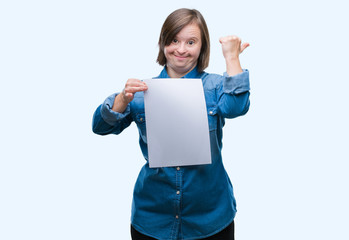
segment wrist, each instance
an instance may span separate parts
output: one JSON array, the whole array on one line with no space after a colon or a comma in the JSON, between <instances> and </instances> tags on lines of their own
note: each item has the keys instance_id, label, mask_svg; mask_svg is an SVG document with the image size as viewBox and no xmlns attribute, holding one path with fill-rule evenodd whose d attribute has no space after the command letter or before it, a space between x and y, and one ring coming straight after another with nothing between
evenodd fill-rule
<instances>
[{"instance_id":1,"label":"wrist","mask_svg":"<svg viewBox=\"0 0 349 240\"><path fill-rule=\"evenodd\" d=\"M230 56L225 56L225 61L228 62L235 62L239 61L239 56L237 55L228 55Z\"/></svg>"},{"instance_id":2,"label":"wrist","mask_svg":"<svg viewBox=\"0 0 349 240\"><path fill-rule=\"evenodd\" d=\"M112 109L115 112L123 113L127 106L129 102L128 103L125 97L124 92L122 92L118 94L115 98L114 103Z\"/></svg>"},{"instance_id":3,"label":"wrist","mask_svg":"<svg viewBox=\"0 0 349 240\"><path fill-rule=\"evenodd\" d=\"M124 104L128 104L129 102L127 100L124 90L116 97L118 97L118 101L120 101L120 103Z\"/></svg>"},{"instance_id":4,"label":"wrist","mask_svg":"<svg viewBox=\"0 0 349 240\"><path fill-rule=\"evenodd\" d=\"M242 72L244 71L242 70L240 62L238 58L236 59L237 58L232 58L227 60L226 61L226 71L229 76L232 76Z\"/></svg>"}]
</instances>

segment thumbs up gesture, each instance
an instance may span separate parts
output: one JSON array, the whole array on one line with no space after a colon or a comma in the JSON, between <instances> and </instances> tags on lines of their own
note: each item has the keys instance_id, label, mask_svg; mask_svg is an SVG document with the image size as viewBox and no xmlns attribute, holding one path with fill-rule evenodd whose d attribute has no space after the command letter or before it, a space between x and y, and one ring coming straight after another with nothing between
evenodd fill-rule
<instances>
[{"instance_id":1,"label":"thumbs up gesture","mask_svg":"<svg viewBox=\"0 0 349 240\"><path fill-rule=\"evenodd\" d=\"M230 35L232 36L221 37L219 40L222 46L222 49L224 57L226 60L230 59L234 59L238 58L240 53L241 53L250 45L249 43L245 43L241 44L241 39L238 37L234 35Z\"/></svg>"}]
</instances>

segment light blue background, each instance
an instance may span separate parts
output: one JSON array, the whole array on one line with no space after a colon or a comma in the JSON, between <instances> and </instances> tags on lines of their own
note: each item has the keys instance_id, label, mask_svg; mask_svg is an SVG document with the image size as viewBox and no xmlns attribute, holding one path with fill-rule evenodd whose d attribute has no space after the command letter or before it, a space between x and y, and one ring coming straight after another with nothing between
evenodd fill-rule
<instances>
[{"instance_id":1,"label":"light blue background","mask_svg":"<svg viewBox=\"0 0 349 240\"><path fill-rule=\"evenodd\" d=\"M137 129L134 124L119 136L100 137L91 132L91 123L93 111L108 95L121 89L128 78L149 78L157 75L162 68L156 64L158 35L162 24L168 14L180 7L196 8L201 11L207 22L211 37L211 60L208 72L221 73L226 69L218 38L233 33L252 44L241 56L242 67L250 69L251 85L251 107L247 116L227 121L224 131L224 163L234 185L238 206L236 222L236 238L240 240L263 239L270 240L349 239L348 152L348 52L348 6L344 1L300 1L255 0L233 1L121 1L16 1L0 2L0 102L1 106L0 197L0 240L23 240L130 239L129 226L132 193L135 180L144 161L139 150Z\"/></svg>"}]
</instances>

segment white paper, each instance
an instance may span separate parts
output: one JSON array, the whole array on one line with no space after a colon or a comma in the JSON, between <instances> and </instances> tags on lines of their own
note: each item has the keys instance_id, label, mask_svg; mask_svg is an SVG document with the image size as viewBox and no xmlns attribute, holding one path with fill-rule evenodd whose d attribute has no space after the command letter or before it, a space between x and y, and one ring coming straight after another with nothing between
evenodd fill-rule
<instances>
[{"instance_id":1,"label":"white paper","mask_svg":"<svg viewBox=\"0 0 349 240\"><path fill-rule=\"evenodd\" d=\"M148 87L144 94L145 113L148 149L148 154L149 166L152 168L159 167L182 166L188 165L211 164L210 139L205 98L201 79L180 79L168 78L166 79L154 79L144 80Z\"/></svg>"}]
</instances>

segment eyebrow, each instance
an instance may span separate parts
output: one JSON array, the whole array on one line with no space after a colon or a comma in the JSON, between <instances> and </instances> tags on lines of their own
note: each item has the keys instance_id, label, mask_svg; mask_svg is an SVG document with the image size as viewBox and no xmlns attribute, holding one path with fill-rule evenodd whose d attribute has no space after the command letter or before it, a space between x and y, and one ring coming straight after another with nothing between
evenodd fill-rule
<instances>
[{"instance_id":1,"label":"eyebrow","mask_svg":"<svg viewBox=\"0 0 349 240\"><path fill-rule=\"evenodd\" d=\"M190 36L189 38L186 38L186 40L193 40L197 41L201 38L198 38L194 36ZM179 39L178 35L177 35L173 38L175 39Z\"/></svg>"}]
</instances>

